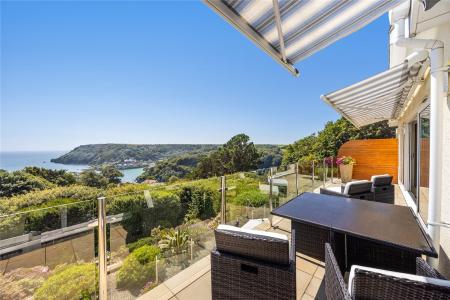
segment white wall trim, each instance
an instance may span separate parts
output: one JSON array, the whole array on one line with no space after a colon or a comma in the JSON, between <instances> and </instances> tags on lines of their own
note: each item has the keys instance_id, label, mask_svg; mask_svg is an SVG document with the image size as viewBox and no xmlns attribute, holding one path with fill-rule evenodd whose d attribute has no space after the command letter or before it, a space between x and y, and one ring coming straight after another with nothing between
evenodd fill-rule
<instances>
[{"instance_id":1,"label":"white wall trim","mask_svg":"<svg viewBox=\"0 0 450 300\"><path fill-rule=\"evenodd\" d=\"M404 186L400 181L398 184L405 200L407 205L408 206L412 208L413 212L419 221L419 222L423 229L427 230L427 226L424 221L423 221L421 216L418 212L418 209L416 204L410 193Z\"/></svg>"}]
</instances>

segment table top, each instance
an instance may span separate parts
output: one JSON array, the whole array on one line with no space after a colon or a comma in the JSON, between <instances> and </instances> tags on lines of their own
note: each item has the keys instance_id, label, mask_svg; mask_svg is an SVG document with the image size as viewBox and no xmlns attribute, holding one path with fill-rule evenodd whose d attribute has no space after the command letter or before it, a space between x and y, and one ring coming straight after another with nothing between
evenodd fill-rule
<instances>
[{"instance_id":1,"label":"table top","mask_svg":"<svg viewBox=\"0 0 450 300\"><path fill-rule=\"evenodd\" d=\"M437 254L426 234L419 225L418 221L409 207L341 197L305 192L276 209L272 211L272 214L298 222L305 223L327 228L331 228L335 231L388 244L437 258Z\"/></svg>"}]
</instances>

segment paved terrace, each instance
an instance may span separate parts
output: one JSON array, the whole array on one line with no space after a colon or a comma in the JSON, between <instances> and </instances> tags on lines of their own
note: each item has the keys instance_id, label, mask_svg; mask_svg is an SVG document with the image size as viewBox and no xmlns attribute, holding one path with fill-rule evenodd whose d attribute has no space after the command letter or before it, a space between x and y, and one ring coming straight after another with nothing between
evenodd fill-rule
<instances>
[{"instance_id":1,"label":"paved terrace","mask_svg":"<svg viewBox=\"0 0 450 300\"><path fill-rule=\"evenodd\" d=\"M150 300L154 299L167 300L206 300L211 299L210 256L208 256L169 279L139 298L141 300ZM312 299L326 299L324 291L324 263L303 255L297 253L296 267L297 273L297 299L309 300ZM256 229L280 233L290 236L290 221L279 217L273 217L273 227L266 223L259 225ZM396 184L395 199L395 205L407 205L398 186ZM339 187L339 184L334 185Z\"/></svg>"}]
</instances>

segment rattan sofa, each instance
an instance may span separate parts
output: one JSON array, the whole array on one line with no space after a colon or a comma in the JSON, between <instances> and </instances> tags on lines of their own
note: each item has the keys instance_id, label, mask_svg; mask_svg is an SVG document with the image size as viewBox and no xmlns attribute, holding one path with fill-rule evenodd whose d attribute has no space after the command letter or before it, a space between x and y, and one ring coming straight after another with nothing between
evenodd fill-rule
<instances>
[{"instance_id":1,"label":"rattan sofa","mask_svg":"<svg viewBox=\"0 0 450 300\"><path fill-rule=\"evenodd\" d=\"M296 275L294 243L293 241L290 248L288 238L281 238L279 234L270 233L269 235L253 230L241 230L221 225L215 230L216 249L211 252L211 269L212 299L296 299Z\"/></svg>"},{"instance_id":2,"label":"rattan sofa","mask_svg":"<svg viewBox=\"0 0 450 300\"><path fill-rule=\"evenodd\" d=\"M450 281L446 281L444 277L431 267L421 258L416 258L416 275L423 276L421 277L375 269L353 266L350 273L349 286L346 285L339 266L329 243L325 243L325 291L327 299L340 300L360 299L383 300L391 300L439 299L450 299ZM397 276L399 274L404 276Z\"/></svg>"},{"instance_id":3,"label":"rattan sofa","mask_svg":"<svg viewBox=\"0 0 450 300\"><path fill-rule=\"evenodd\" d=\"M374 199L374 195L372 191L371 192L372 186L372 182L366 180L357 181L349 182L344 186L340 187L320 188L320 194L323 194L343 197L359 199L372 201Z\"/></svg>"}]
</instances>

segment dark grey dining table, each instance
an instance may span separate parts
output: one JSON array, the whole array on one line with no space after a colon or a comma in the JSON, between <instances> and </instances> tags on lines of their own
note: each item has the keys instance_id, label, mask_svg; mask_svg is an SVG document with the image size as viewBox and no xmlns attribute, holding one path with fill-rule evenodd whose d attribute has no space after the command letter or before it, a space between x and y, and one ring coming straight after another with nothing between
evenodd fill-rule
<instances>
[{"instance_id":1,"label":"dark grey dining table","mask_svg":"<svg viewBox=\"0 0 450 300\"><path fill-rule=\"evenodd\" d=\"M324 246L327 242L331 244L342 270L345 271L355 264L402 272L415 273L415 258L424 255L437 258L437 253L429 237L419 223L417 218L409 207L341 197L305 192L273 210L271 214L291 220L291 228L295 231L296 251L324 262Z\"/></svg>"}]
</instances>

